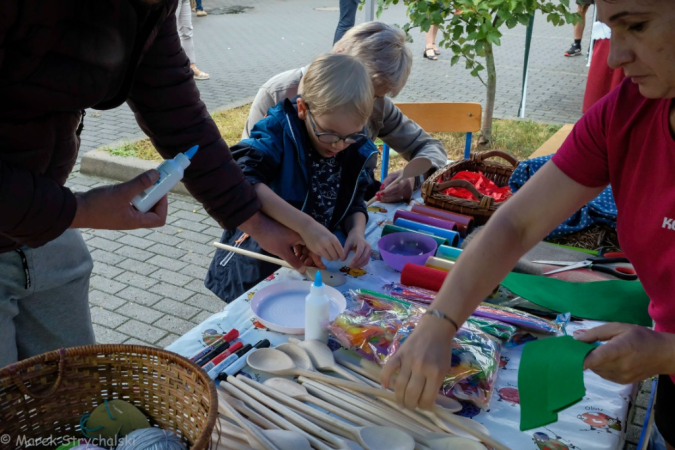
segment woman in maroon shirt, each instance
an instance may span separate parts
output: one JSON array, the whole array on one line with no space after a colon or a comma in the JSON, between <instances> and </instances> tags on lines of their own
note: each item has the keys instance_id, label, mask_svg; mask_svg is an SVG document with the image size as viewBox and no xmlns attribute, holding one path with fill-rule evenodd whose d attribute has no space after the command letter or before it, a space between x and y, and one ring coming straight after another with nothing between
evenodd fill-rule
<instances>
[{"instance_id":1,"label":"woman in maroon shirt","mask_svg":"<svg viewBox=\"0 0 675 450\"><path fill-rule=\"evenodd\" d=\"M605 341L586 358L585 366L610 381L632 383L659 374L675 374L675 294L663 290L674 282L673 263L675 252L674 234L675 226L675 179L670 166L675 166L675 111L671 99L675 98L675 3L671 0L603 0L597 2L599 17L612 31L608 65L614 69L622 68L629 79L589 111L580 121L553 161L547 164L508 202L494 215L481 233L464 252L429 309L435 312L422 318L420 324L382 371L382 383L388 387L394 373L399 372L394 386L399 402L409 408L430 406L451 363L451 341L458 328L524 254L566 218L596 196L611 181L619 209L618 228L624 250L633 263L651 300L650 311L656 323L656 330L627 324L607 324L574 336L586 342ZM661 375L659 383L655 421L672 450L675 443L675 386L669 376ZM635 224L638 214L651 214L654 204L661 208L658 224L652 220L640 230ZM629 205L625 198L635 198L640 192L654 202L640 201ZM650 167L650 183L635 182L646 176L640 167ZM655 233L663 235L659 245L654 245Z\"/></svg>"}]
</instances>

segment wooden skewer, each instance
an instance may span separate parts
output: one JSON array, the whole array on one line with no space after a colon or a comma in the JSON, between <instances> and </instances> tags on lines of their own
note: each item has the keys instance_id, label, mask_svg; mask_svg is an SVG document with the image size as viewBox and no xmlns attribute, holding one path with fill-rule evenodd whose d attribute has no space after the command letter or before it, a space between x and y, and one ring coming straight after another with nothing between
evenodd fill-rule
<instances>
[{"instance_id":1,"label":"wooden skewer","mask_svg":"<svg viewBox=\"0 0 675 450\"><path fill-rule=\"evenodd\" d=\"M218 248L242 255L274 264L284 267L292 269L294 268L291 265L282 259L276 258L236 247L220 243L221 242L214 242L213 245Z\"/></svg>"}]
</instances>

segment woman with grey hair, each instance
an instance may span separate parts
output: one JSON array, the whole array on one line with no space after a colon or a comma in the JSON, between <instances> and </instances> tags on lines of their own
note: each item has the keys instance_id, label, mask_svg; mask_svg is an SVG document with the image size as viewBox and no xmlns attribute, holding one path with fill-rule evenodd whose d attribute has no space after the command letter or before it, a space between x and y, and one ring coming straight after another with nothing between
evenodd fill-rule
<instances>
[{"instance_id":1,"label":"woman with grey hair","mask_svg":"<svg viewBox=\"0 0 675 450\"><path fill-rule=\"evenodd\" d=\"M365 65L371 77L375 93L375 103L366 128L367 136L374 141L378 137L408 161L420 157L430 158L433 166L429 174L447 164L447 154L441 142L432 138L417 124L402 114L389 97L395 97L405 86L412 67L412 55L406 44L405 32L396 27L382 22L374 21L357 25L347 32L333 47L332 52L348 54L357 58ZM259 89L252 106L241 138L248 138L253 125L266 115L268 110L282 100L291 99L298 95L298 87L307 68L303 67L280 73L269 80ZM411 197L415 188L419 187L422 180L418 179L406 180L387 189L388 185L397 178L400 172L393 172L383 182L384 191L379 200L386 202L397 202Z\"/></svg>"}]
</instances>

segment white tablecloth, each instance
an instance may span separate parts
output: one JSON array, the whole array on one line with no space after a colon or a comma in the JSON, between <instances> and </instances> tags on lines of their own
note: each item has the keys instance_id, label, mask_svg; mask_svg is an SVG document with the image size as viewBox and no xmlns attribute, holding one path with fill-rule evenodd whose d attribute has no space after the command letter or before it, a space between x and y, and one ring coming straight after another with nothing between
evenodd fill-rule
<instances>
[{"instance_id":1,"label":"white tablecloth","mask_svg":"<svg viewBox=\"0 0 675 450\"><path fill-rule=\"evenodd\" d=\"M502 364L488 411L465 411L476 420L486 426L494 436L514 450L535 449L557 450L566 449L623 449L632 385L623 386L604 380L590 371L586 372L584 377L587 393L583 400L560 414L558 422L548 426L525 432L519 431L519 420L520 410L517 391L517 373L523 346L502 349ZM215 338L234 328L239 329L241 342L253 344L264 338L269 339L273 346L286 341L288 336L268 330L255 320L249 306L250 299L256 291L270 283L293 279L300 280L305 279L299 273L286 269L282 269L238 299L226 306L222 312L214 314L166 348L187 357L194 355ZM400 280L400 274L390 268L377 257L377 242L380 236L383 222L392 220L395 210L407 206L390 204L381 206L377 203L371 209L366 235L374 251L374 258L363 271L353 270L347 272L348 283L338 288L342 293L352 289L363 288L381 291L384 284ZM585 321L568 325L567 330L571 334L575 329L597 326L600 322ZM248 367L243 370L253 378L260 380L267 378L267 374L255 373ZM338 270L345 266L340 263L330 263L329 269Z\"/></svg>"}]
</instances>

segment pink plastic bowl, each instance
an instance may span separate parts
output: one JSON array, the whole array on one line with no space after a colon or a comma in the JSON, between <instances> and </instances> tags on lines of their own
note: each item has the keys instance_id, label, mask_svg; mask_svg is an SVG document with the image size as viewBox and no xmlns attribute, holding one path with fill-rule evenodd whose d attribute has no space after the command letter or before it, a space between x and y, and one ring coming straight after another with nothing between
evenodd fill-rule
<instances>
[{"instance_id":1,"label":"pink plastic bowl","mask_svg":"<svg viewBox=\"0 0 675 450\"><path fill-rule=\"evenodd\" d=\"M403 267L408 263L420 265L424 265L429 256L433 256L435 254L437 247L436 241L430 237L418 233L404 232L398 232L386 235L380 238L378 242L378 247L383 260L388 265L393 269L398 271L402 271Z\"/></svg>"}]
</instances>

